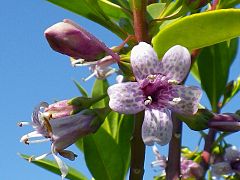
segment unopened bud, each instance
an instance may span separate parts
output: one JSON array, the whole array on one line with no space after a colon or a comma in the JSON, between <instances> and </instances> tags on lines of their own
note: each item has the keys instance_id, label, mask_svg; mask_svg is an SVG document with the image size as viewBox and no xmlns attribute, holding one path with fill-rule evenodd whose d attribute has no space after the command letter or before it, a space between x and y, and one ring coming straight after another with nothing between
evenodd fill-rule
<instances>
[{"instance_id":1,"label":"unopened bud","mask_svg":"<svg viewBox=\"0 0 240 180\"><path fill-rule=\"evenodd\" d=\"M235 132L240 130L240 116L236 115L238 114L231 113L228 113L224 114L216 114L210 119L208 123L208 127L216 129L221 131L228 132Z\"/></svg>"},{"instance_id":2,"label":"unopened bud","mask_svg":"<svg viewBox=\"0 0 240 180\"><path fill-rule=\"evenodd\" d=\"M63 22L60 22L48 28L44 33L47 40L52 49L58 52L69 56L74 58L75 59L83 59L86 61L95 61L103 57L107 54L111 55L114 59L118 60L118 55L116 54L103 43L94 36L78 25L73 22L69 20L63 20Z\"/></svg>"}]
</instances>

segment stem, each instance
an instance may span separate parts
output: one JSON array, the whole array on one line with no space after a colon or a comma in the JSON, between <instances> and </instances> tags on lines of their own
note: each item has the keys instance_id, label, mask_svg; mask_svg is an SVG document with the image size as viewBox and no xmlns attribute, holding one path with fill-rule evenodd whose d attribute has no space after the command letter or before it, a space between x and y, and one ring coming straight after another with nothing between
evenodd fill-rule
<instances>
[{"instance_id":1,"label":"stem","mask_svg":"<svg viewBox=\"0 0 240 180\"><path fill-rule=\"evenodd\" d=\"M213 0L211 7L211 10L216 10L217 6L219 2L219 0Z\"/></svg>"},{"instance_id":2,"label":"stem","mask_svg":"<svg viewBox=\"0 0 240 180\"><path fill-rule=\"evenodd\" d=\"M135 121L134 128L133 137L131 141L131 161L130 174L129 179L132 180L141 180L143 179L144 171L145 150L145 145L142 140L141 134L141 130L144 116L144 112L140 112L134 116L134 123Z\"/></svg>"},{"instance_id":3,"label":"stem","mask_svg":"<svg viewBox=\"0 0 240 180\"><path fill-rule=\"evenodd\" d=\"M134 29L135 35L138 42L145 41L145 42L149 42L149 40L147 30L146 16L146 12L147 0L132 0L132 9L133 13Z\"/></svg>"},{"instance_id":4,"label":"stem","mask_svg":"<svg viewBox=\"0 0 240 180\"><path fill-rule=\"evenodd\" d=\"M204 149L201 155L202 159L201 163L200 164L202 167L204 171L202 178L204 178L208 169L209 169L210 158L211 156L211 152L215 139L217 132L217 130L210 128L207 135L204 139L205 139L205 142ZM213 106L213 111L217 113L220 113L221 109L218 107L214 108Z\"/></svg>"},{"instance_id":5,"label":"stem","mask_svg":"<svg viewBox=\"0 0 240 180\"><path fill-rule=\"evenodd\" d=\"M143 179L144 171L145 151L145 144L143 143L141 133L142 125L144 118L144 112L139 112L141 113L136 114L134 120L134 124L135 122L134 128L133 137L131 141L131 155L130 174L129 179L132 180L141 180ZM132 0L132 6L133 16L134 28L135 36L138 42L144 41L147 42L149 41L147 32L146 13L147 0Z\"/></svg>"},{"instance_id":6,"label":"stem","mask_svg":"<svg viewBox=\"0 0 240 180\"><path fill-rule=\"evenodd\" d=\"M213 129L209 129L208 135L205 138L205 142L204 149L201 155L202 158L201 165L202 166L204 170L203 177L205 177L205 175L209 167L210 158L211 154L212 145L215 139L217 131Z\"/></svg>"},{"instance_id":7,"label":"stem","mask_svg":"<svg viewBox=\"0 0 240 180\"><path fill-rule=\"evenodd\" d=\"M173 129L172 138L169 145L168 161L166 171L166 179L169 180L176 180L180 178L181 176L180 166L181 152L181 143L182 137L181 139L182 133L182 122L176 118L177 117L173 114L172 113Z\"/></svg>"}]
</instances>

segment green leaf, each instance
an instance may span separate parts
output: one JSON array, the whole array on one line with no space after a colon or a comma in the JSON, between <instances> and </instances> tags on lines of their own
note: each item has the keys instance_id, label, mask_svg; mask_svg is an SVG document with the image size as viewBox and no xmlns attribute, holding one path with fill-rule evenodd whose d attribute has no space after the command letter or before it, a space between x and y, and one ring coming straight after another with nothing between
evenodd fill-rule
<instances>
[{"instance_id":1,"label":"green leaf","mask_svg":"<svg viewBox=\"0 0 240 180\"><path fill-rule=\"evenodd\" d=\"M222 104L223 106L228 102L239 92L240 88L240 76L239 76L236 81L232 81L229 83L228 84L225 90L223 102Z\"/></svg>"},{"instance_id":2,"label":"green leaf","mask_svg":"<svg viewBox=\"0 0 240 180\"><path fill-rule=\"evenodd\" d=\"M81 137L78 141L77 140L75 144L80 151L83 151L83 139Z\"/></svg>"},{"instance_id":3,"label":"green leaf","mask_svg":"<svg viewBox=\"0 0 240 180\"><path fill-rule=\"evenodd\" d=\"M190 129L197 131L203 130L208 128L208 120L212 118L213 117L213 113L206 109L199 109L197 113L194 115L184 115L175 113L176 117L180 120L186 123Z\"/></svg>"},{"instance_id":4,"label":"green leaf","mask_svg":"<svg viewBox=\"0 0 240 180\"><path fill-rule=\"evenodd\" d=\"M147 6L147 12L150 18L148 19L150 20L154 19L159 18L159 16L163 10L166 4L164 3L154 3Z\"/></svg>"},{"instance_id":5,"label":"green leaf","mask_svg":"<svg viewBox=\"0 0 240 180\"><path fill-rule=\"evenodd\" d=\"M75 84L79 91L82 95L84 97L88 97L87 91L76 81L74 79L74 84Z\"/></svg>"},{"instance_id":6,"label":"green leaf","mask_svg":"<svg viewBox=\"0 0 240 180\"><path fill-rule=\"evenodd\" d=\"M96 79L94 85L93 84L92 94L92 98L96 98L101 96L105 94L107 94L107 90L109 86L108 82L105 78L105 80L102 80ZM104 99L98 102L93 105L93 108L103 108L107 106L108 106L109 98L104 98Z\"/></svg>"},{"instance_id":7,"label":"green leaf","mask_svg":"<svg viewBox=\"0 0 240 180\"><path fill-rule=\"evenodd\" d=\"M131 15L130 12L122 8L118 5L106 0L98 0L99 4L99 5L102 9L105 14L110 17L117 21L121 20L119 19L122 18L126 18L130 19Z\"/></svg>"},{"instance_id":8,"label":"green leaf","mask_svg":"<svg viewBox=\"0 0 240 180\"><path fill-rule=\"evenodd\" d=\"M219 9L230 8L235 7L235 6L240 4L240 0L221 0L219 5L216 7Z\"/></svg>"},{"instance_id":9,"label":"green leaf","mask_svg":"<svg viewBox=\"0 0 240 180\"><path fill-rule=\"evenodd\" d=\"M35 160L30 162L45 169L56 174L61 175L61 173L58 166L56 162L51 160L45 159L41 159L43 160ZM69 171L66 177L67 179L76 180L87 180L87 178L80 172L73 168L68 166L69 167ZM22 158L28 161L31 156L23 154L19 154Z\"/></svg>"},{"instance_id":10,"label":"green leaf","mask_svg":"<svg viewBox=\"0 0 240 180\"><path fill-rule=\"evenodd\" d=\"M160 59L168 49L173 46L178 44L186 47L190 50L202 48L208 46L234 38L240 35L240 9L221 9L223 10L210 11L191 15L178 20L165 27L153 38L152 43Z\"/></svg>"},{"instance_id":11,"label":"green leaf","mask_svg":"<svg viewBox=\"0 0 240 180\"><path fill-rule=\"evenodd\" d=\"M118 132L119 123L122 117L119 113L112 111L111 111L109 115L108 115L106 120L104 120L108 122L109 132L112 136L115 140L116 139Z\"/></svg>"},{"instance_id":12,"label":"green leaf","mask_svg":"<svg viewBox=\"0 0 240 180\"><path fill-rule=\"evenodd\" d=\"M80 15L100 24L101 25L105 27L120 37L120 38L125 39L127 36L127 34L116 24L109 19L109 18L101 8L102 7L99 7L98 1L94 0L70 0L72 1L66 0L46 0L48 1L63 8Z\"/></svg>"},{"instance_id":13,"label":"green leaf","mask_svg":"<svg viewBox=\"0 0 240 180\"><path fill-rule=\"evenodd\" d=\"M83 141L84 147L84 154L87 166L95 179L114 180L123 180L124 178L124 174L121 156L121 153L119 147L116 142L111 135L108 134L105 129L101 128L95 133L95 134L84 137Z\"/></svg>"},{"instance_id":14,"label":"green leaf","mask_svg":"<svg viewBox=\"0 0 240 180\"><path fill-rule=\"evenodd\" d=\"M121 151L120 151L123 164L124 172L125 172L124 174L126 175L128 171L130 163L131 153L131 146L130 141L131 141L134 124L134 122L133 115L121 115L122 117L119 124L119 127L117 135L118 135L117 139L118 145Z\"/></svg>"},{"instance_id":15,"label":"green leaf","mask_svg":"<svg viewBox=\"0 0 240 180\"><path fill-rule=\"evenodd\" d=\"M199 73L198 66L197 62L195 61L192 66L191 69L191 73L196 80L200 83L200 77Z\"/></svg>"},{"instance_id":16,"label":"green leaf","mask_svg":"<svg viewBox=\"0 0 240 180\"><path fill-rule=\"evenodd\" d=\"M213 111L216 112L217 106L218 103L221 97L224 93L228 77L229 71L229 69L233 61L234 57L231 52L231 45L232 43L228 44L227 42L223 42L218 44L204 48L202 50L197 60L198 64L198 68L200 76L202 89L203 88L204 89L210 101ZM233 43L235 40L232 40Z\"/></svg>"}]
</instances>

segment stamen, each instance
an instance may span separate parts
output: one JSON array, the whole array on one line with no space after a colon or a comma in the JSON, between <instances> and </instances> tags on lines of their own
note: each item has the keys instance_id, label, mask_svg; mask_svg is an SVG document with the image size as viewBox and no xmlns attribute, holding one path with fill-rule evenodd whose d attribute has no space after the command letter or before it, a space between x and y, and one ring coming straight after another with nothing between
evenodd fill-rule
<instances>
[{"instance_id":1,"label":"stamen","mask_svg":"<svg viewBox=\"0 0 240 180\"><path fill-rule=\"evenodd\" d=\"M157 76L158 75L153 75L151 74L147 76L147 78L149 81L149 82L153 83Z\"/></svg>"},{"instance_id":2,"label":"stamen","mask_svg":"<svg viewBox=\"0 0 240 180\"><path fill-rule=\"evenodd\" d=\"M180 97L176 98L173 98L172 102L173 100L173 102L178 103L182 100L181 99Z\"/></svg>"},{"instance_id":3,"label":"stamen","mask_svg":"<svg viewBox=\"0 0 240 180\"><path fill-rule=\"evenodd\" d=\"M85 66L96 65L97 63L97 61L90 62L86 62L84 59L80 59L76 60L75 59L71 61L72 66L75 67L81 67Z\"/></svg>"},{"instance_id":4,"label":"stamen","mask_svg":"<svg viewBox=\"0 0 240 180\"><path fill-rule=\"evenodd\" d=\"M144 101L145 106L146 105L150 105L152 102L152 98L153 97L149 96L148 95L147 100Z\"/></svg>"},{"instance_id":5,"label":"stamen","mask_svg":"<svg viewBox=\"0 0 240 180\"><path fill-rule=\"evenodd\" d=\"M51 140L50 138L45 138L43 139L35 140L29 141L29 139L25 141L26 144L30 144L37 143L47 142Z\"/></svg>"},{"instance_id":6,"label":"stamen","mask_svg":"<svg viewBox=\"0 0 240 180\"><path fill-rule=\"evenodd\" d=\"M21 137L20 142L22 142L27 143L29 138L42 137L44 137L36 131L34 131L32 132L27 134Z\"/></svg>"},{"instance_id":7,"label":"stamen","mask_svg":"<svg viewBox=\"0 0 240 180\"><path fill-rule=\"evenodd\" d=\"M167 81L169 82L167 83L177 85L179 83L175 80L171 79Z\"/></svg>"},{"instance_id":8,"label":"stamen","mask_svg":"<svg viewBox=\"0 0 240 180\"><path fill-rule=\"evenodd\" d=\"M30 122L18 122L17 124L19 127L31 125L33 124Z\"/></svg>"},{"instance_id":9,"label":"stamen","mask_svg":"<svg viewBox=\"0 0 240 180\"><path fill-rule=\"evenodd\" d=\"M40 160L45 158L49 155L53 153L51 152L47 153L46 153L40 156L34 158L33 156L32 159L33 160Z\"/></svg>"},{"instance_id":10,"label":"stamen","mask_svg":"<svg viewBox=\"0 0 240 180\"><path fill-rule=\"evenodd\" d=\"M87 81L96 75L97 75L97 72L96 71L94 72L89 76L86 78L82 78L82 80L86 82Z\"/></svg>"}]
</instances>

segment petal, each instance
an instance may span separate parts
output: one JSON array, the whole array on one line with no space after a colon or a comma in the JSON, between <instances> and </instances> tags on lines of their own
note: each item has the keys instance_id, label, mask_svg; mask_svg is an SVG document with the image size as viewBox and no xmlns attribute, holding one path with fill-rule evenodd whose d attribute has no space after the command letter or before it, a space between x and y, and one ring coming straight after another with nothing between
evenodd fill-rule
<instances>
[{"instance_id":1,"label":"petal","mask_svg":"<svg viewBox=\"0 0 240 180\"><path fill-rule=\"evenodd\" d=\"M175 45L177 46L174 46L167 51L163 57L162 62L161 60L162 68L161 73L165 75L172 80L176 80L179 83L183 81L188 73L190 69L191 61L191 57L189 51L184 47L179 45Z\"/></svg>"},{"instance_id":2,"label":"petal","mask_svg":"<svg viewBox=\"0 0 240 180\"><path fill-rule=\"evenodd\" d=\"M142 127L142 134L143 142L147 145L152 146L150 145L154 145L154 141L155 142L163 146L164 145L168 144L171 139L172 135L172 127L173 129L172 121L170 113L170 111L166 109L147 109L145 110L145 114L144 121Z\"/></svg>"},{"instance_id":3,"label":"petal","mask_svg":"<svg viewBox=\"0 0 240 180\"><path fill-rule=\"evenodd\" d=\"M240 157L240 152L237 148L236 146L231 146L227 148L226 147L225 152L224 159L227 161L232 162L230 161L234 161Z\"/></svg>"},{"instance_id":4,"label":"petal","mask_svg":"<svg viewBox=\"0 0 240 180\"><path fill-rule=\"evenodd\" d=\"M228 174L233 173L232 169L229 163L227 162L218 162L220 163L216 163L212 165L212 176L217 177L215 178L219 178L221 175L225 175Z\"/></svg>"},{"instance_id":5,"label":"petal","mask_svg":"<svg viewBox=\"0 0 240 180\"><path fill-rule=\"evenodd\" d=\"M54 158L58 165L59 169L61 173L62 180L67 176L68 172L68 166L58 157L56 152L54 152L54 148L52 145L51 150L52 150L52 154Z\"/></svg>"},{"instance_id":6,"label":"petal","mask_svg":"<svg viewBox=\"0 0 240 180\"><path fill-rule=\"evenodd\" d=\"M180 85L173 85L170 93L171 95L172 100L168 102L168 108L174 111L185 114L194 114L197 112L198 108L198 106L202 93L201 89L197 87L191 86L192 87L187 87Z\"/></svg>"},{"instance_id":7,"label":"petal","mask_svg":"<svg viewBox=\"0 0 240 180\"><path fill-rule=\"evenodd\" d=\"M152 46L144 42L140 42L138 45L134 46L131 52L131 64L133 72L137 80L140 80L145 78L149 75L151 74L155 74L159 72L161 68L160 67L160 61L158 61L158 58L156 53L152 47Z\"/></svg>"},{"instance_id":8,"label":"petal","mask_svg":"<svg viewBox=\"0 0 240 180\"><path fill-rule=\"evenodd\" d=\"M135 114L145 109L144 100L146 99L144 95L142 90L140 88L139 84L136 82L127 82L125 83L115 84L109 87L108 90L108 94L110 98L110 100L109 105L111 109L120 113L127 114Z\"/></svg>"}]
</instances>

